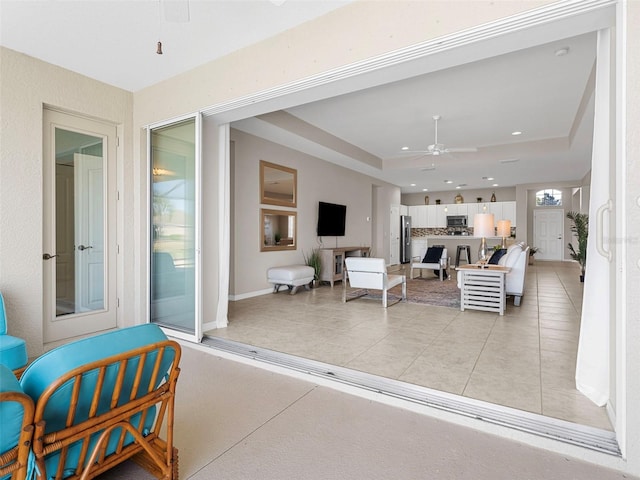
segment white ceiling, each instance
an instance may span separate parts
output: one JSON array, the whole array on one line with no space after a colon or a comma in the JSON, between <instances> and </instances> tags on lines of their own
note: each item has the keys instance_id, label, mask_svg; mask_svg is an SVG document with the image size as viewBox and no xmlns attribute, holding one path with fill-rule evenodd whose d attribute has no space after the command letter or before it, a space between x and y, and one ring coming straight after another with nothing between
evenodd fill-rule
<instances>
[{"instance_id":1,"label":"white ceiling","mask_svg":"<svg viewBox=\"0 0 640 480\"><path fill-rule=\"evenodd\" d=\"M297 107L275 114L233 123L233 127L291 146L296 149L348 166L400 186L403 193L447 190L464 183L462 190L531 183L578 180L589 171L594 107L589 82L595 59L595 34L587 34L439 71L417 77ZM279 6L276 0L212 1L193 0L33 1L0 0L0 41L1 45L131 91L136 91L329 12L349 1L288 0ZM402 155L401 146L421 151L434 142L433 115L441 115L437 139L448 147L478 147L478 152L421 157ZM159 37L163 43L163 55L154 54ZM568 55L556 56L556 50L569 47ZM315 129L323 136L299 133ZM515 129L524 132L518 137L510 135ZM296 126L297 118L308 123ZM495 177L491 183L481 177Z\"/></svg>"},{"instance_id":2,"label":"white ceiling","mask_svg":"<svg viewBox=\"0 0 640 480\"><path fill-rule=\"evenodd\" d=\"M0 44L4 46L121 88L134 92L297 26L347 4L353 0L45 0L0 0ZM161 39L163 47L163 55L156 55L156 44Z\"/></svg>"}]
</instances>

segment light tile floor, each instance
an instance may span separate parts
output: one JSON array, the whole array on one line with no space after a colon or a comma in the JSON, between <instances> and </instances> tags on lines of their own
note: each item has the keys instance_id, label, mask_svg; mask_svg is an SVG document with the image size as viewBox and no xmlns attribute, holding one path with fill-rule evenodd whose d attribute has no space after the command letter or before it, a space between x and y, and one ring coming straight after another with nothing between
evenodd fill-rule
<instances>
[{"instance_id":1,"label":"light tile floor","mask_svg":"<svg viewBox=\"0 0 640 480\"><path fill-rule=\"evenodd\" d=\"M210 331L206 335L220 337L436 389L598 428L612 429L604 408L597 407L575 389L574 379L582 294L578 268L573 263L539 262L528 268L525 293L520 307L515 307L510 298L504 317L492 313L404 303L399 303L384 310L379 300L359 299L343 304L341 300L342 288L339 283L333 288L327 285L310 291L301 290L294 296L282 292L229 303L229 328Z\"/></svg>"}]
</instances>

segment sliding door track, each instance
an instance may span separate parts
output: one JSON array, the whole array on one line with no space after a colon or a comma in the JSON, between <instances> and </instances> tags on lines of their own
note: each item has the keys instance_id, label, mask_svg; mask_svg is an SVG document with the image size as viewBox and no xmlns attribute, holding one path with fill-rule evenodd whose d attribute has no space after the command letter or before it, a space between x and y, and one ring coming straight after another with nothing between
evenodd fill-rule
<instances>
[{"instance_id":1,"label":"sliding door track","mask_svg":"<svg viewBox=\"0 0 640 480\"><path fill-rule=\"evenodd\" d=\"M201 343L214 349L297 371L375 392L381 394L473 418L490 423L507 427L617 456L621 454L614 432L573 423L457 395L345 368L220 338L205 335Z\"/></svg>"}]
</instances>

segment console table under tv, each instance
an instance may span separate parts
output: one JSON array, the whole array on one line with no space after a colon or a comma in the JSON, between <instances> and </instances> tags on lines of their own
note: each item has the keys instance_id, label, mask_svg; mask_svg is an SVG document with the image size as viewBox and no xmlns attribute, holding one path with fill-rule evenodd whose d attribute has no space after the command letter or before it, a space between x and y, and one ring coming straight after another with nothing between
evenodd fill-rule
<instances>
[{"instance_id":1,"label":"console table under tv","mask_svg":"<svg viewBox=\"0 0 640 480\"><path fill-rule=\"evenodd\" d=\"M330 283L333 288L335 282L343 279L342 278L345 257L350 256L369 256L370 247L359 246L357 247L324 248L319 250L321 261L320 281L326 281Z\"/></svg>"}]
</instances>

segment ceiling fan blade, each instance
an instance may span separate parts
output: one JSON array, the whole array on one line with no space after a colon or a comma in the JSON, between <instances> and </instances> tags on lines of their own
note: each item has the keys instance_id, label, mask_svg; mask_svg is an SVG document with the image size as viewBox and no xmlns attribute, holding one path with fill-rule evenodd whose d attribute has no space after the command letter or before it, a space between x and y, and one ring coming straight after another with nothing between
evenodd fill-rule
<instances>
[{"instance_id":1,"label":"ceiling fan blade","mask_svg":"<svg viewBox=\"0 0 640 480\"><path fill-rule=\"evenodd\" d=\"M474 153L478 151L478 149L473 147L468 147L470 148L447 148L443 151L446 153Z\"/></svg>"},{"instance_id":2,"label":"ceiling fan blade","mask_svg":"<svg viewBox=\"0 0 640 480\"><path fill-rule=\"evenodd\" d=\"M415 156L432 155L433 152L432 152L428 150L417 150L413 151L406 151L399 153L401 154L396 155L396 157L400 157Z\"/></svg>"}]
</instances>

